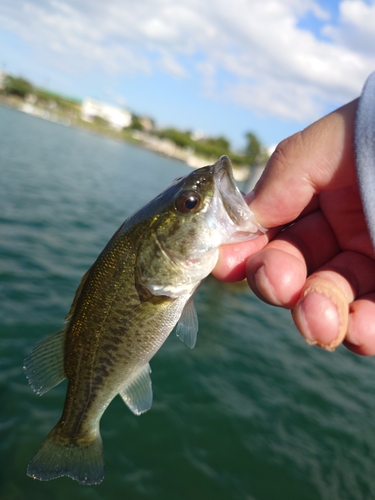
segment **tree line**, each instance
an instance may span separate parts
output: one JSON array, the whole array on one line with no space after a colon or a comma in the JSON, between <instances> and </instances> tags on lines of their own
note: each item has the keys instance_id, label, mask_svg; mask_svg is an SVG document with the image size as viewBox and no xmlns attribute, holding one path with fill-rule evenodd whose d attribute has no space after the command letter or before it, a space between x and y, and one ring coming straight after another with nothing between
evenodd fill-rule
<instances>
[{"instance_id":1,"label":"tree line","mask_svg":"<svg viewBox=\"0 0 375 500\"><path fill-rule=\"evenodd\" d=\"M149 127L147 132L162 139L168 139L181 148L188 148L195 154L207 158L216 158L224 154L229 156L234 164L254 166L258 165L265 164L268 158L268 154L266 149L262 144L257 136L254 132L247 132L245 135L245 146L243 150L239 152L233 151L229 140L223 136L213 137L197 137L190 131L182 131L172 127L161 129L156 127L152 119L147 118L148 122L152 124L151 130ZM27 80L21 77L15 77L10 75L6 75L3 84L3 92L7 95L12 95L24 99L28 96L33 95L38 103L49 103L52 101L63 112L69 112L71 117L73 112L79 118L79 111L80 103L75 100L63 97L59 95L46 90L40 89L34 86ZM125 132L132 130L140 130L146 131L144 127L145 117L141 117L136 114L132 114L132 122ZM99 125L104 129L108 124L100 122Z\"/></svg>"},{"instance_id":2,"label":"tree line","mask_svg":"<svg viewBox=\"0 0 375 500\"><path fill-rule=\"evenodd\" d=\"M245 133L246 143L244 150L240 152L234 152L231 148L229 140L223 136L213 137L204 137L195 139L194 134L189 131L183 131L173 128L167 128L156 131L156 135L161 138L165 138L170 140L178 146L182 148L190 148L198 155L205 157L218 157L225 154L230 157L233 163L241 165L245 164L251 166L265 164L268 158L268 154L266 149L261 143L257 136L252 132Z\"/></svg>"}]
</instances>

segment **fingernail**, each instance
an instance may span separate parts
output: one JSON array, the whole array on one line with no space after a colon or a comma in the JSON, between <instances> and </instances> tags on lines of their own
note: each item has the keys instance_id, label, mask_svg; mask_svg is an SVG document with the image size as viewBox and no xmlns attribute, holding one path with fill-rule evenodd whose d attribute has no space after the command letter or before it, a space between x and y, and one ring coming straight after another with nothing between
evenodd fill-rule
<instances>
[{"instance_id":1,"label":"fingernail","mask_svg":"<svg viewBox=\"0 0 375 500\"><path fill-rule=\"evenodd\" d=\"M327 348L335 341L339 334L339 316L336 308L329 298L316 292L312 292L306 296L298 305L296 311L301 332L309 344L316 344Z\"/></svg>"},{"instance_id":2,"label":"fingernail","mask_svg":"<svg viewBox=\"0 0 375 500\"><path fill-rule=\"evenodd\" d=\"M293 311L293 317L295 322L301 333L309 344L317 345L327 350L334 350L344 339L347 331L348 313L348 304L346 298L341 290L334 284L318 278L312 280L304 291L300 299L297 303Z\"/></svg>"}]
</instances>

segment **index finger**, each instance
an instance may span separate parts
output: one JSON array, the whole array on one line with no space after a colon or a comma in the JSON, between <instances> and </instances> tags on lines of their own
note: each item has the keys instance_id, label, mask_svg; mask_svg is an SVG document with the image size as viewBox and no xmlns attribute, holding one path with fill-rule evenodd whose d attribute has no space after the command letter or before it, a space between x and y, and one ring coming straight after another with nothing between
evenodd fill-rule
<instances>
[{"instance_id":1,"label":"index finger","mask_svg":"<svg viewBox=\"0 0 375 500\"><path fill-rule=\"evenodd\" d=\"M354 163L354 122L358 99L333 112L314 123L302 131L281 142L271 157L262 176L255 187L250 206L260 224L265 227L270 228L290 223L296 219L309 204L315 195L321 192L336 189L356 183L356 177Z\"/></svg>"}]
</instances>

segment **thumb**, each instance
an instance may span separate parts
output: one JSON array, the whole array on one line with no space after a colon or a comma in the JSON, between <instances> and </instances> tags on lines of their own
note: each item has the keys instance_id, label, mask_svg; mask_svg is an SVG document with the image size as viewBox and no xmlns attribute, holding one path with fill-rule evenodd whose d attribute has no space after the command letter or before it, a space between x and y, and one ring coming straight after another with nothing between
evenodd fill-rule
<instances>
[{"instance_id":1,"label":"thumb","mask_svg":"<svg viewBox=\"0 0 375 500\"><path fill-rule=\"evenodd\" d=\"M338 189L352 184L356 182L354 163L354 122L358 99L340 108L319 120L300 132L281 142L275 150L253 192L247 196L247 200L259 223L266 228L271 228L289 223L296 219L320 192Z\"/></svg>"}]
</instances>

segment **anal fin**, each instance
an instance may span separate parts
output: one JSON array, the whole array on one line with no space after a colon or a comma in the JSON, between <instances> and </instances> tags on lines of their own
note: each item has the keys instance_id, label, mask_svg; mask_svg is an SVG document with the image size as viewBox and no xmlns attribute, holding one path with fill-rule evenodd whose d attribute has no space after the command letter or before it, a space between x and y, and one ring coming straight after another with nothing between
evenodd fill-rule
<instances>
[{"instance_id":1,"label":"anal fin","mask_svg":"<svg viewBox=\"0 0 375 500\"><path fill-rule=\"evenodd\" d=\"M153 398L151 376L150 378L151 369L149 363L146 363L139 371L131 380L131 381L124 386L119 393L126 404L134 414L139 415L149 410L152 404Z\"/></svg>"}]
</instances>

